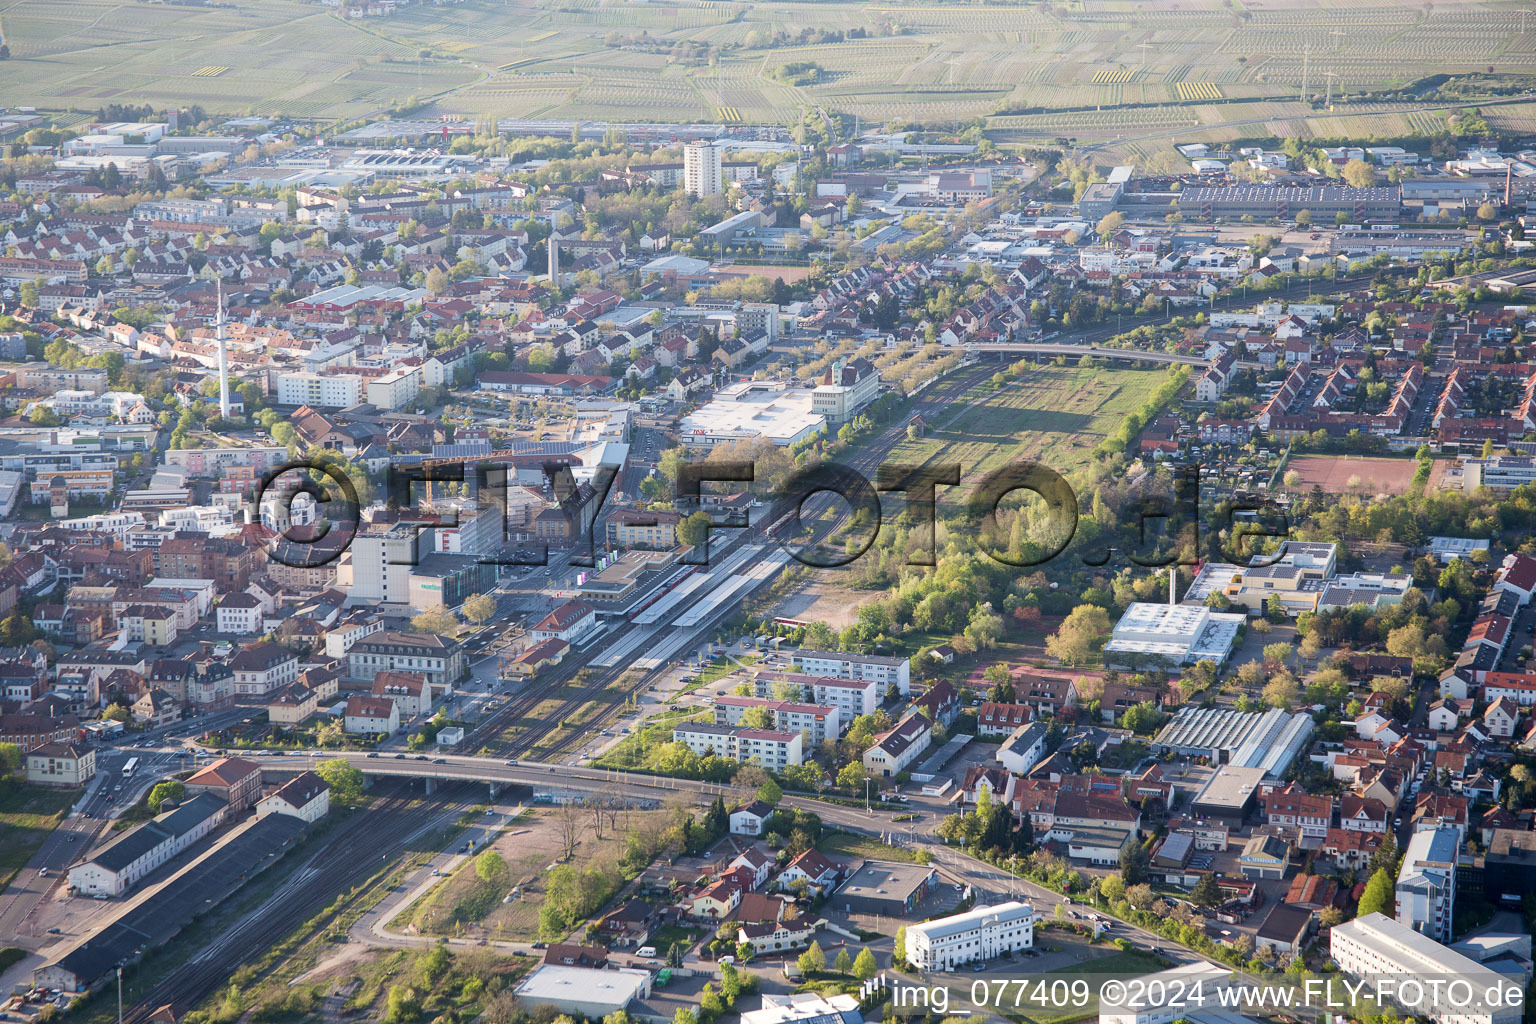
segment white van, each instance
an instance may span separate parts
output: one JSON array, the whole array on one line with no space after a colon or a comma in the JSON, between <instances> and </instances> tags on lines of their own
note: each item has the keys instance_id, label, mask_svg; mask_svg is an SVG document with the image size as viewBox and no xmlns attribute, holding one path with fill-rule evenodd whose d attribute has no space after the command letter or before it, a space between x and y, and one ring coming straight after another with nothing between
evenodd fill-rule
<instances>
[{"instance_id":1,"label":"white van","mask_svg":"<svg viewBox=\"0 0 1536 1024\"><path fill-rule=\"evenodd\" d=\"M638 949L635 954L637 957L646 958L656 957L657 951L654 946L643 946Z\"/></svg>"}]
</instances>

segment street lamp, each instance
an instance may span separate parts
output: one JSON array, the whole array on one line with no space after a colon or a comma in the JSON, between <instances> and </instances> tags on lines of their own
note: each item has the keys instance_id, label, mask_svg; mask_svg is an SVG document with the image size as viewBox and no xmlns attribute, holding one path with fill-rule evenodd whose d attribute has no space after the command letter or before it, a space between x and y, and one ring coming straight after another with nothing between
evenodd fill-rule
<instances>
[{"instance_id":1,"label":"street lamp","mask_svg":"<svg viewBox=\"0 0 1536 1024\"><path fill-rule=\"evenodd\" d=\"M870 803L870 786L873 780L870 778L866 778L866 811L867 815L872 815L872 811Z\"/></svg>"}]
</instances>

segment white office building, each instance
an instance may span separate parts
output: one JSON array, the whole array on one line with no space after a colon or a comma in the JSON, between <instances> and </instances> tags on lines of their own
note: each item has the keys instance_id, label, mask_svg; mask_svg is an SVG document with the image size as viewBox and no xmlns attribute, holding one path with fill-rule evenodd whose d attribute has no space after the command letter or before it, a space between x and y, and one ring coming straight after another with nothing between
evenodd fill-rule
<instances>
[{"instance_id":1,"label":"white office building","mask_svg":"<svg viewBox=\"0 0 1536 1024\"><path fill-rule=\"evenodd\" d=\"M1035 916L1031 903L1015 901L989 907L978 907L960 914L906 927L906 959L915 969L932 972L948 971L964 963L992 959L1002 954L1032 947Z\"/></svg>"},{"instance_id":2,"label":"white office building","mask_svg":"<svg viewBox=\"0 0 1536 1024\"><path fill-rule=\"evenodd\" d=\"M1456 889L1456 867L1461 835L1456 828L1440 827L1414 833L1408 842L1396 884L1396 921L1441 942L1450 942Z\"/></svg>"},{"instance_id":3,"label":"white office building","mask_svg":"<svg viewBox=\"0 0 1536 1024\"><path fill-rule=\"evenodd\" d=\"M1384 915L1374 912L1332 927L1329 956L1343 972L1367 981L1377 991L1389 984L1398 990L1407 982L1441 979L1447 987L1453 981L1463 983L1479 1000L1469 1005L1451 1005L1452 1001L1467 1003L1460 992L1445 991L1445 997L1437 1004L1427 985L1423 1002L1406 1011L1416 1018L1432 1020L1436 1024L1519 1024L1523 1015L1523 999L1510 1006L1493 1006L1481 1001L1482 993L1514 991L1518 999L1522 987L1499 973Z\"/></svg>"}]
</instances>

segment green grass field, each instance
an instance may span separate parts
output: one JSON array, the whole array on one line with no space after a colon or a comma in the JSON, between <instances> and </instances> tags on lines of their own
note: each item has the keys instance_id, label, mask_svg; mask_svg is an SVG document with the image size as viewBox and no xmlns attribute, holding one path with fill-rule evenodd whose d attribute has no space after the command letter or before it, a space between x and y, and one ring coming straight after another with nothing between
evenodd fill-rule
<instances>
[{"instance_id":1,"label":"green grass field","mask_svg":"<svg viewBox=\"0 0 1536 1024\"><path fill-rule=\"evenodd\" d=\"M1161 371L1047 366L1033 371L997 390L989 383L981 384L965 398L963 411L929 425L922 438L903 441L889 457L893 464L960 462L963 483L1000 466L1026 459L1038 461L1067 476L1087 463L1094 445L1119 427L1126 415L1140 407L1150 393L1165 379Z\"/></svg>"},{"instance_id":2,"label":"green grass field","mask_svg":"<svg viewBox=\"0 0 1536 1024\"><path fill-rule=\"evenodd\" d=\"M1328 71L1336 94L1400 86L1435 73L1531 74L1536 34L1521 34L1518 5L1231 5L1220 0L1196 0L1177 8L1106 0L1084 5L1001 5L964 2L828 3L730 0L474 0L454 5L410 5L389 18L343 18L334 9L300 0L234 0L208 7L103 0L0 0L0 26L14 59L0 63L0 95L47 109L91 111L107 103L199 104L216 113L354 119L416 99L428 113L524 117L791 122L815 104L877 122L898 118L942 124L1027 109L993 124L1004 139L1058 136L1120 140L1217 125L1293 124L1306 134L1325 134L1298 99L1310 51L1309 92L1321 92ZM815 64L821 73L795 86L772 74L787 63ZM1372 112L1342 103L1315 116L1329 127ZM1375 131L1412 127L1405 115L1388 113ZM1522 110L1511 117L1516 128L1531 120Z\"/></svg>"},{"instance_id":3,"label":"green grass field","mask_svg":"<svg viewBox=\"0 0 1536 1024\"><path fill-rule=\"evenodd\" d=\"M915 863L917 859L915 852L906 848L890 846L872 837L843 832L832 832L823 836L816 846L820 852L844 858L862 857L868 859ZM875 810L873 821L884 821L889 819L891 813Z\"/></svg>"},{"instance_id":4,"label":"green grass field","mask_svg":"<svg viewBox=\"0 0 1536 1024\"><path fill-rule=\"evenodd\" d=\"M79 791L47 788L8 783L0 794L0 887L8 883L27 863L62 821L75 800L79 797Z\"/></svg>"}]
</instances>

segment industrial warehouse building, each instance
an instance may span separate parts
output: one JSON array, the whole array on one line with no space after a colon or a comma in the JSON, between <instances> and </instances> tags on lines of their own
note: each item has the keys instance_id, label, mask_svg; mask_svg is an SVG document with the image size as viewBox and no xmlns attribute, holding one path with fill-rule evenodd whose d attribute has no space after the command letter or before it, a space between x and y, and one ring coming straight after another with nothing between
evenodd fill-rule
<instances>
[{"instance_id":1,"label":"industrial warehouse building","mask_svg":"<svg viewBox=\"0 0 1536 1024\"><path fill-rule=\"evenodd\" d=\"M1303 210L1309 211L1315 220L1332 219L1341 212L1354 221L1396 221L1401 213L1401 190L1395 187L1357 188L1331 185L1304 187L1265 185L1239 185L1223 187L1195 187L1187 190L1178 197L1178 209L1187 218L1211 219L1247 217L1288 220Z\"/></svg>"},{"instance_id":2,"label":"industrial warehouse building","mask_svg":"<svg viewBox=\"0 0 1536 1024\"><path fill-rule=\"evenodd\" d=\"M1186 708L1178 713L1155 737L1152 748L1155 753L1207 758L1212 762L1242 768L1256 768L1272 778L1280 778L1309 743L1314 726L1311 716L1303 712L1289 713L1276 708L1263 713L1217 708Z\"/></svg>"},{"instance_id":3,"label":"industrial warehouse building","mask_svg":"<svg viewBox=\"0 0 1536 1024\"><path fill-rule=\"evenodd\" d=\"M1117 623L1103 652L1108 667L1122 669L1176 671L1182 666L1206 660L1222 665L1229 656L1239 630L1246 620L1245 615L1216 612L1206 607L1137 602L1129 605Z\"/></svg>"},{"instance_id":4,"label":"industrial warehouse building","mask_svg":"<svg viewBox=\"0 0 1536 1024\"><path fill-rule=\"evenodd\" d=\"M180 874L173 885L162 886L117 920L33 972L34 984L73 993L91 990L106 982L115 967L137 962L146 950L164 945L194 919L218 906L223 900L283 856L305 830L305 822L295 816L272 814L251 820L237 832Z\"/></svg>"},{"instance_id":5,"label":"industrial warehouse building","mask_svg":"<svg viewBox=\"0 0 1536 1024\"><path fill-rule=\"evenodd\" d=\"M224 821L229 809L225 801L211 794L204 793L140 826L125 833L93 853L90 859L70 870L68 880L71 890L87 896L121 896L146 875L173 858Z\"/></svg>"}]
</instances>

